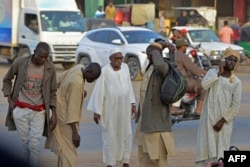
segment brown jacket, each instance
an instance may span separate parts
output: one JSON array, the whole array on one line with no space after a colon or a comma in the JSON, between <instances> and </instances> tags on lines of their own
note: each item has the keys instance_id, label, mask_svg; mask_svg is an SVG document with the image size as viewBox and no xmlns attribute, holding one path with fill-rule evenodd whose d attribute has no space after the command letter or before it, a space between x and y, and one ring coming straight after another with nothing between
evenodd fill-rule
<instances>
[{"instance_id":1,"label":"brown jacket","mask_svg":"<svg viewBox=\"0 0 250 167\"><path fill-rule=\"evenodd\" d=\"M10 94L13 101L17 100L21 87L23 84L27 75L27 69L31 56L27 57L22 57L15 60L6 74L3 79L3 86L2 90L5 97L9 96ZM45 62L44 71L44 77L42 85L43 85L42 90L42 95L44 100L46 111L46 116L43 135L48 137L49 133L49 112L50 106L52 106L56 107L56 93L57 89L56 76L56 71L54 65L48 61ZM5 124L8 128L8 130L16 130L16 127L14 121L12 117L12 112L9 106ZM11 83L14 78L14 84Z\"/></svg>"},{"instance_id":2,"label":"brown jacket","mask_svg":"<svg viewBox=\"0 0 250 167\"><path fill-rule=\"evenodd\" d=\"M202 90L201 81L202 80L198 79L201 75L202 74L206 71L200 68L194 63L191 60L187 55L179 51L177 51L176 53L175 51L174 59L177 66L177 68L186 79L187 81L187 92L192 93L197 93L201 91Z\"/></svg>"}]
</instances>

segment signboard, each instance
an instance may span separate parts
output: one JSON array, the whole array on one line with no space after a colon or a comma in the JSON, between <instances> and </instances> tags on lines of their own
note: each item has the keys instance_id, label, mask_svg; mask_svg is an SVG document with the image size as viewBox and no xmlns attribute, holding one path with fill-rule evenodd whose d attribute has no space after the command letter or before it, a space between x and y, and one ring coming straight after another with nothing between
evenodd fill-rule
<instances>
[{"instance_id":1,"label":"signboard","mask_svg":"<svg viewBox=\"0 0 250 167\"><path fill-rule=\"evenodd\" d=\"M12 11L11 13L12 2L11 0L5 1L7 0L0 0L0 43L10 43L11 41L12 33L11 29L12 25L11 19L12 21Z\"/></svg>"}]
</instances>

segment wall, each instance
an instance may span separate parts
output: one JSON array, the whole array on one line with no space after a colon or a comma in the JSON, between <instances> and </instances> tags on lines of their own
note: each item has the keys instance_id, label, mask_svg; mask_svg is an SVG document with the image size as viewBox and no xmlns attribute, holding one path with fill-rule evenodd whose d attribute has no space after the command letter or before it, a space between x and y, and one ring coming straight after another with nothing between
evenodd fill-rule
<instances>
[{"instance_id":1,"label":"wall","mask_svg":"<svg viewBox=\"0 0 250 167\"><path fill-rule=\"evenodd\" d=\"M234 16L238 18L242 21L245 22L247 19L247 4L246 0L237 0L237 1L235 0L234 3ZM250 5L248 5L249 7L249 13L250 11Z\"/></svg>"}]
</instances>

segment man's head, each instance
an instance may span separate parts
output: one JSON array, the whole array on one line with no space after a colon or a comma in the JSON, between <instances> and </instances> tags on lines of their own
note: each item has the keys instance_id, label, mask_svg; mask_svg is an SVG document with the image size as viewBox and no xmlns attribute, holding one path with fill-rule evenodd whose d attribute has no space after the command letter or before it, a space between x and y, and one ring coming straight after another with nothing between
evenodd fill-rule
<instances>
[{"instance_id":1,"label":"man's head","mask_svg":"<svg viewBox=\"0 0 250 167\"><path fill-rule=\"evenodd\" d=\"M152 52L154 50L159 50L157 51L162 52L162 45L158 42L160 41L156 41L152 43L146 48L147 59L148 59L151 64L152 60L152 55L153 57Z\"/></svg>"},{"instance_id":2,"label":"man's head","mask_svg":"<svg viewBox=\"0 0 250 167\"><path fill-rule=\"evenodd\" d=\"M182 11L182 16L186 17L187 15L187 11L185 10Z\"/></svg>"},{"instance_id":3,"label":"man's head","mask_svg":"<svg viewBox=\"0 0 250 167\"><path fill-rule=\"evenodd\" d=\"M101 74L101 68L99 64L94 62L89 64L83 69L82 69L84 76L84 77L87 81L88 82L90 83L95 81Z\"/></svg>"},{"instance_id":4,"label":"man's head","mask_svg":"<svg viewBox=\"0 0 250 167\"><path fill-rule=\"evenodd\" d=\"M228 25L228 21L226 19L224 22L224 26L227 26Z\"/></svg>"},{"instance_id":5,"label":"man's head","mask_svg":"<svg viewBox=\"0 0 250 167\"><path fill-rule=\"evenodd\" d=\"M185 40L187 39L180 38L182 39L177 39L175 42L175 43L177 50L182 52L185 53L187 48L189 45L187 41Z\"/></svg>"},{"instance_id":6,"label":"man's head","mask_svg":"<svg viewBox=\"0 0 250 167\"><path fill-rule=\"evenodd\" d=\"M113 1L110 0L108 4L111 8L113 5Z\"/></svg>"},{"instance_id":7,"label":"man's head","mask_svg":"<svg viewBox=\"0 0 250 167\"><path fill-rule=\"evenodd\" d=\"M102 11L102 6L100 4L98 7L99 12L100 11Z\"/></svg>"},{"instance_id":8,"label":"man's head","mask_svg":"<svg viewBox=\"0 0 250 167\"><path fill-rule=\"evenodd\" d=\"M238 64L240 60L240 56L238 52L229 47L229 48L226 49L222 57L225 59L225 69L226 69L230 71L236 70L235 69L237 64Z\"/></svg>"},{"instance_id":9,"label":"man's head","mask_svg":"<svg viewBox=\"0 0 250 167\"><path fill-rule=\"evenodd\" d=\"M112 67L115 71L120 69L121 67L121 65L123 61L124 56L123 58L121 51L119 50L121 49L116 48L112 50L111 49L109 60L110 58L110 63Z\"/></svg>"},{"instance_id":10,"label":"man's head","mask_svg":"<svg viewBox=\"0 0 250 167\"><path fill-rule=\"evenodd\" d=\"M39 42L37 45L35 50L34 51L34 55L33 55L31 60L33 64L38 65L36 66L40 66L43 65L48 58L49 57L50 49L49 45L47 43L43 42Z\"/></svg>"},{"instance_id":11,"label":"man's head","mask_svg":"<svg viewBox=\"0 0 250 167\"><path fill-rule=\"evenodd\" d=\"M164 11L163 10L162 15L164 18L167 18L167 13L168 12Z\"/></svg>"}]
</instances>

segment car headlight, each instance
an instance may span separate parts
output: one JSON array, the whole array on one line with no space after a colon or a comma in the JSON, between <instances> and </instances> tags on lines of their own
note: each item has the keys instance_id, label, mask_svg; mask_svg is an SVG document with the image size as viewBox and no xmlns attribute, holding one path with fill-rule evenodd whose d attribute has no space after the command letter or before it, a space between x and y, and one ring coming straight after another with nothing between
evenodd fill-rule
<instances>
[{"instance_id":1,"label":"car headlight","mask_svg":"<svg viewBox=\"0 0 250 167\"><path fill-rule=\"evenodd\" d=\"M212 56L220 56L220 51L211 51L210 54Z\"/></svg>"},{"instance_id":2,"label":"car headlight","mask_svg":"<svg viewBox=\"0 0 250 167\"><path fill-rule=\"evenodd\" d=\"M242 50L240 50L238 51L241 56L244 56L244 51Z\"/></svg>"}]
</instances>

